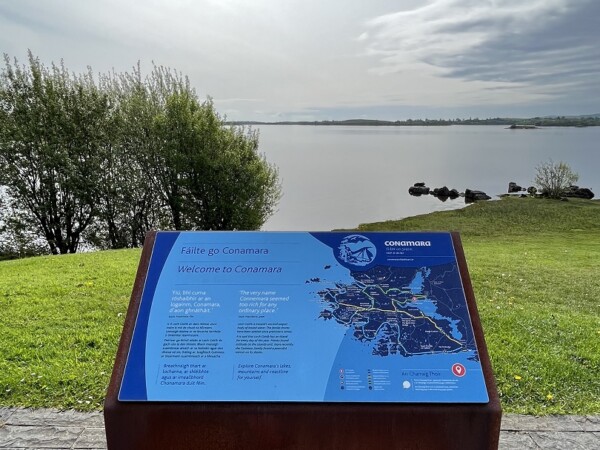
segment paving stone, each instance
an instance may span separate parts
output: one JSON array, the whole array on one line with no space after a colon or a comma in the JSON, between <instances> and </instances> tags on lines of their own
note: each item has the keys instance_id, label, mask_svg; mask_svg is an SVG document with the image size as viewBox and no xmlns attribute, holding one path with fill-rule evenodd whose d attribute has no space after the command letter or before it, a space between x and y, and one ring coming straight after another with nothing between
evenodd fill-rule
<instances>
[{"instance_id":1,"label":"paving stone","mask_svg":"<svg viewBox=\"0 0 600 450\"><path fill-rule=\"evenodd\" d=\"M107 449L106 437L104 428L86 428L81 435L76 441L72 449Z\"/></svg>"},{"instance_id":2,"label":"paving stone","mask_svg":"<svg viewBox=\"0 0 600 450\"><path fill-rule=\"evenodd\" d=\"M501 450L522 450L537 449L539 448L528 434L522 432L504 431L500 433L499 448Z\"/></svg>"},{"instance_id":3,"label":"paving stone","mask_svg":"<svg viewBox=\"0 0 600 450\"><path fill-rule=\"evenodd\" d=\"M22 426L6 425L0 429L0 448L5 449L16 449L20 448L35 449L56 449L71 448L84 429L80 427L30 426Z\"/></svg>"},{"instance_id":4,"label":"paving stone","mask_svg":"<svg viewBox=\"0 0 600 450\"><path fill-rule=\"evenodd\" d=\"M579 417L577 421L575 416L544 416L540 417L524 415L508 415L502 419L501 429L508 431L584 431L581 424L585 421L583 417Z\"/></svg>"},{"instance_id":5,"label":"paving stone","mask_svg":"<svg viewBox=\"0 0 600 450\"><path fill-rule=\"evenodd\" d=\"M551 450L563 450L567 449L572 450L600 450L600 439L594 433L576 432L538 432L536 433L531 433L531 437L540 448Z\"/></svg>"},{"instance_id":6,"label":"paving stone","mask_svg":"<svg viewBox=\"0 0 600 450\"><path fill-rule=\"evenodd\" d=\"M578 422L579 425L583 431L596 432L600 432L600 416L573 416L573 419Z\"/></svg>"},{"instance_id":7,"label":"paving stone","mask_svg":"<svg viewBox=\"0 0 600 450\"><path fill-rule=\"evenodd\" d=\"M1 407L0 408L0 426L1 426L6 423L13 412L15 410L11 408Z\"/></svg>"},{"instance_id":8,"label":"paving stone","mask_svg":"<svg viewBox=\"0 0 600 450\"><path fill-rule=\"evenodd\" d=\"M521 422L521 418L526 417L521 415L513 414L503 414L501 421L501 431L514 431L518 430Z\"/></svg>"},{"instance_id":9,"label":"paving stone","mask_svg":"<svg viewBox=\"0 0 600 450\"><path fill-rule=\"evenodd\" d=\"M104 427L103 417L101 412L79 412L71 410L61 411L54 409L26 409L20 408L14 410L7 423L10 425L33 425L44 426L48 425L61 426L80 426L100 428Z\"/></svg>"}]
</instances>

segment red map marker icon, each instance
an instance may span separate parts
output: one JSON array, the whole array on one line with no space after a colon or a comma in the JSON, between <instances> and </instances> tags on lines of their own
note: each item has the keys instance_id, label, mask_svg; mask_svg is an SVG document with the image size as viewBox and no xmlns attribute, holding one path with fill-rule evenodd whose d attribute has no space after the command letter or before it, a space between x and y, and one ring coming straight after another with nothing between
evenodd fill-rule
<instances>
[{"instance_id":1,"label":"red map marker icon","mask_svg":"<svg viewBox=\"0 0 600 450\"><path fill-rule=\"evenodd\" d=\"M464 376L466 372L466 368L461 364L459 363L455 363L452 367L452 371L454 375L458 377L462 377Z\"/></svg>"}]
</instances>

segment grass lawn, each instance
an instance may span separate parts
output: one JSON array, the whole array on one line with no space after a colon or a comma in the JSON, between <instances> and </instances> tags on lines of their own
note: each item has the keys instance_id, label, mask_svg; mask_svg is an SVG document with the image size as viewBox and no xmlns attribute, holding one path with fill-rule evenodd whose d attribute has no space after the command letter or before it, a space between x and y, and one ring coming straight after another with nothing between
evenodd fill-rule
<instances>
[{"instance_id":1,"label":"grass lawn","mask_svg":"<svg viewBox=\"0 0 600 450\"><path fill-rule=\"evenodd\" d=\"M531 414L556 413L600 413L600 232L592 241L585 234L577 238L557 235L533 236L522 239L516 245L512 240L470 241L465 249L487 343L502 402L507 411Z\"/></svg>"},{"instance_id":2,"label":"grass lawn","mask_svg":"<svg viewBox=\"0 0 600 450\"><path fill-rule=\"evenodd\" d=\"M140 250L124 250L72 255L40 257L0 262L0 388L0 406L14 406L72 408L83 410L101 409L108 383L140 254Z\"/></svg>"},{"instance_id":3,"label":"grass lawn","mask_svg":"<svg viewBox=\"0 0 600 450\"><path fill-rule=\"evenodd\" d=\"M600 414L600 226L600 202L574 200L567 202L532 199L506 199L473 205L461 210L440 212L403 220L361 225L359 230L457 230L461 232L486 338L505 412L533 414ZM21 406L69 408L84 410L101 409L140 254L137 249L0 262L0 406Z\"/></svg>"}]
</instances>

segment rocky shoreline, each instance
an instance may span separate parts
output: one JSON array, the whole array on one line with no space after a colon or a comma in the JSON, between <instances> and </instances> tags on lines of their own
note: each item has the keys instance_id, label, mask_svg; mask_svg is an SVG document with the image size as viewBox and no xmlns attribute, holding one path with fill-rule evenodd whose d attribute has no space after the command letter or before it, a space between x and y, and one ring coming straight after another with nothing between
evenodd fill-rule
<instances>
[{"instance_id":1,"label":"rocky shoreline","mask_svg":"<svg viewBox=\"0 0 600 450\"><path fill-rule=\"evenodd\" d=\"M428 187L425 182L417 182L408 189L409 194L416 197L427 195L431 195L442 201L453 200L461 197L465 199L465 203L470 203L489 200L492 198L485 192L478 190L467 189L463 192L460 192L456 189L451 189L446 186L435 188ZM513 196L517 195L521 197L548 197L547 193L540 191L534 186L530 186L526 189L515 182L511 181L508 185L507 193L498 195L500 197L512 195ZM594 198L594 194L590 189L573 185L564 191L562 199L575 198L590 199Z\"/></svg>"}]
</instances>

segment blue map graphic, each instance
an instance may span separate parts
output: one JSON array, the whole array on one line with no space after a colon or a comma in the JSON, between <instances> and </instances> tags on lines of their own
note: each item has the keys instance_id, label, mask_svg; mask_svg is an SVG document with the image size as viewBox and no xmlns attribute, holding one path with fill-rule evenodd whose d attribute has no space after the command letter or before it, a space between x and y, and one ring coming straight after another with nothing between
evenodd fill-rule
<instances>
[{"instance_id":1,"label":"blue map graphic","mask_svg":"<svg viewBox=\"0 0 600 450\"><path fill-rule=\"evenodd\" d=\"M321 299L327 306L318 316L326 320L333 320L352 329L354 340L370 343L372 347L372 354L380 356L399 355L407 357L418 355L446 353L473 352L473 359L477 361L477 351L457 265L450 263L442 265L427 267L400 267L378 266L365 271L351 271L352 283L342 284L317 292Z\"/></svg>"}]
</instances>

